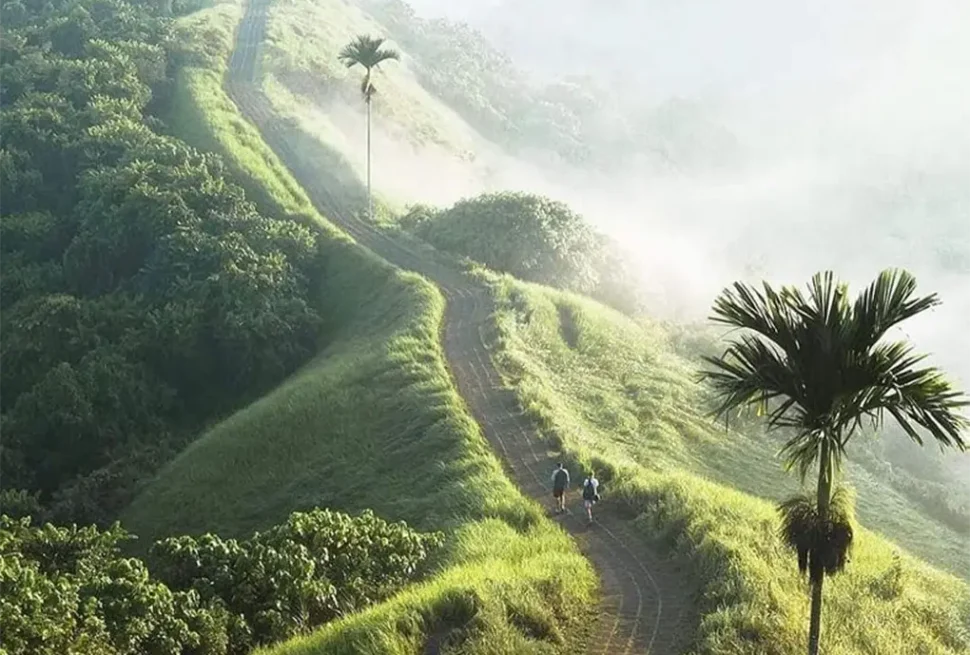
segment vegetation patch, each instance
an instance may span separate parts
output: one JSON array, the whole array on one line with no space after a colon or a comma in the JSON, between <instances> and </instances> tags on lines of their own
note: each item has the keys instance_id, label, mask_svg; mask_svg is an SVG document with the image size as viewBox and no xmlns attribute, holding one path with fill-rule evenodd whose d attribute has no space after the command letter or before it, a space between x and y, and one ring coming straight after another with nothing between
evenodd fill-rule
<instances>
[{"instance_id":1,"label":"vegetation patch","mask_svg":"<svg viewBox=\"0 0 970 655\"><path fill-rule=\"evenodd\" d=\"M197 151L172 135L162 118L167 114L175 84L170 22L149 6L81 1L30 10L15 2L3 4L4 25L2 126L3 208L0 215L2 308L2 401L4 486L35 493L45 515L55 520L108 525L136 492L139 485L208 423L249 402L280 382L318 350L326 320L320 310L322 259L316 234L300 224L260 213L228 175L219 157Z\"/></svg>"},{"instance_id":2,"label":"vegetation patch","mask_svg":"<svg viewBox=\"0 0 970 655\"><path fill-rule=\"evenodd\" d=\"M494 356L528 412L542 425L545 437L564 448L574 468L592 466L603 483L604 501L632 517L645 538L689 560L705 586L697 653L801 653L809 608L807 583L798 573L797 560L780 539L781 524L774 503L797 490L797 480L785 474L775 455L781 443L743 422L744 431L720 429L699 413L712 404L705 389L696 383L696 363L679 354L678 335L650 322L640 324L588 299L504 278L492 279L498 303ZM970 647L965 627L970 614L970 590L965 582L922 563L869 529L857 525L853 551L845 572L834 578L826 590L822 629L826 653L915 652L965 653ZM967 576L961 536L924 514L912 500L902 498L883 481L865 474L865 448L850 453L847 474L860 500L857 509L861 523L884 532L955 572ZM568 346L561 332L560 307L571 306L580 335L577 348Z\"/></svg>"},{"instance_id":3,"label":"vegetation patch","mask_svg":"<svg viewBox=\"0 0 970 655\"><path fill-rule=\"evenodd\" d=\"M508 619L507 604L518 600L529 615L551 617L565 644L582 643L583 617L595 607L596 577L573 543L509 482L448 380L438 339L444 301L436 289L421 277L397 271L358 247L313 210L307 197L251 125L242 120L219 81L232 46L232 28L218 30L221 68L183 68L174 105L181 112L180 131L218 151L264 212L316 226L325 264L321 274L327 288L341 291L322 295L329 344L316 358L271 393L210 429L160 474L124 513L124 522L144 539L213 531L225 537L241 537L280 522L291 510L327 506L354 512L370 509L391 520L405 520L421 530L444 530L447 539L428 580L368 609L333 622L322 630L277 647L283 652L414 653L433 636L443 631L473 650L494 647L497 652L548 652L548 642L530 639ZM239 14L216 6L182 20L182 30L204 29Z\"/></svg>"},{"instance_id":4,"label":"vegetation patch","mask_svg":"<svg viewBox=\"0 0 970 655\"><path fill-rule=\"evenodd\" d=\"M124 557L119 546L132 536L116 525L104 533L96 528L30 526L30 519L16 520L0 516L0 590L0 627L4 636L4 653L42 655L62 653L136 655L144 653L193 653L197 655L244 655L256 646L283 640L388 597L416 577L430 554L441 545L441 534L419 534L403 524L389 524L366 512L356 517L320 510L309 513L295 513L284 523L242 541L223 540L215 536L169 538L153 546L153 577L141 561Z\"/></svg>"},{"instance_id":5,"label":"vegetation patch","mask_svg":"<svg viewBox=\"0 0 970 655\"><path fill-rule=\"evenodd\" d=\"M469 259L494 271L508 273L520 279L587 294L632 315L642 308L644 300L630 255L615 241L595 231L586 220L563 203L542 196L518 192L485 193L461 200L446 209L437 209L424 205L414 205L395 221L399 227L446 253Z\"/></svg>"}]
</instances>

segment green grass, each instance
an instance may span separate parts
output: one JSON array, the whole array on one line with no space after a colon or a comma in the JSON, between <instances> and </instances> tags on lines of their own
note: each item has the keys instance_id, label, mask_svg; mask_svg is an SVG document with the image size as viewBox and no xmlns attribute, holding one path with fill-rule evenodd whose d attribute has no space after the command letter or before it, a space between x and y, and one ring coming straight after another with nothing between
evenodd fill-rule
<instances>
[{"instance_id":1,"label":"green grass","mask_svg":"<svg viewBox=\"0 0 970 655\"><path fill-rule=\"evenodd\" d=\"M405 518L422 528L443 527L453 536L440 570L431 579L382 604L266 653L407 653L419 651L429 634L445 639L467 637L461 652L544 652L568 641L594 589L592 573L569 541L510 486L447 381L437 340L442 298L423 280L390 270L366 256L312 211L305 195L221 91L222 63L184 71L177 105L184 137L222 154L256 199L279 214L318 223L329 237L326 304L331 321L326 352L272 394L214 428L164 472L128 512L131 525L146 535L216 529L232 534L259 528L304 505L323 503L350 510L371 506L389 518ZM638 326L588 300L506 280L496 286L501 305L495 355L507 378L549 438L559 440L575 462L594 463L607 483L608 503L634 515L645 538L672 548L691 562L705 586L697 653L801 653L807 624L808 596L791 555L779 545L773 500L798 487L773 458L777 446L764 436L724 432L696 414L706 399L692 380L692 364L675 354L668 335L659 326ZM966 584L901 552L873 530L860 529L850 569L827 585L824 633L826 653L967 653L970 598ZM321 143L303 145L305 153L340 167L340 176L360 167L329 113L304 105L286 87L313 70L330 83L323 101L353 94L356 78L333 64L332 54L355 32L377 26L355 8L329 0L316 5L296 0L273 5L265 84L278 111ZM966 553L955 534L923 516L909 500L852 466L861 522L941 565L961 573ZM385 120L428 142L463 143L464 128L436 120L441 107L410 78L405 64L381 77ZM239 7L226 3L189 18L207 29L230 35Z\"/></svg>"},{"instance_id":2,"label":"green grass","mask_svg":"<svg viewBox=\"0 0 970 655\"><path fill-rule=\"evenodd\" d=\"M339 0L282 0L271 5L262 68L262 86L277 113L290 119L301 132L301 137L292 146L314 152L322 175L331 189L339 189L352 200L359 195L366 175L365 122L359 87L362 72L357 68L348 70L336 57L342 47L360 32L390 37L384 27L359 6ZM374 80L378 91L373 101L373 167L375 194L384 202L398 206L414 201L453 202L461 194L473 193L473 180L495 172L488 167L501 167L506 161L491 156L497 151L456 112L422 86L408 51L403 51L401 60L383 63Z\"/></svg>"},{"instance_id":3,"label":"green grass","mask_svg":"<svg viewBox=\"0 0 970 655\"><path fill-rule=\"evenodd\" d=\"M779 545L777 516L771 501L797 490L797 481L784 473L774 455L779 445L764 435L747 436L712 424L698 412L707 405L702 388L692 378L696 365L676 354L665 331L659 325L640 325L588 299L504 278L493 279L498 303L495 356L505 377L549 438L558 441L576 461L593 465L606 480L607 497L622 511L635 514L642 534L690 559L705 586L698 653L801 653L807 628L808 597L806 585L798 578L794 556ZM970 591L966 583L912 557L869 528L860 528L848 572L829 581L823 625L825 653L970 653ZM966 552L957 535L919 513L911 504L854 466L846 472L859 497L857 509L861 522L966 575ZM898 551L902 587L889 584Z\"/></svg>"},{"instance_id":4,"label":"green grass","mask_svg":"<svg viewBox=\"0 0 970 655\"><path fill-rule=\"evenodd\" d=\"M281 0L270 7L264 59L265 79L269 85L276 83L313 96L320 103L345 104L356 108L360 103L360 69L348 70L337 58L342 47L360 32L389 36L383 27L359 7L341 0ZM377 90L373 110L376 124L405 142L423 146L440 146L444 151L459 155L475 148L480 138L460 117L424 90L409 66L408 55L405 51L401 61L384 63L375 79ZM332 125L332 111L292 106L301 115ZM275 96L274 89L269 86L270 95Z\"/></svg>"},{"instance_id":5,"label":"green grass","mask_svg":"<svg viewBox=\"0 0 970 655\"><path fill-rule=\"evenodd\" d=\"M148 484L124 514L121 521L147 544L171 534L213 532L235 537L272 525L296 510L318 505L354 512L370 507L388 519L402 519L421 529L445 529L449 543L434 573L424 582L375 607L331 624L320 632L278 647L281 652L322 653L414 653L431 635L462 642L462 652L555 653L582 640L585 617L598 591L594 573L568 537L510 483L449 381L438 339L443 309L442 295L425 279L396 270L358 246L313 210L306 195L249 124L242 119L220 86L234 28L242 13L236 3L222 3L182 19L183 35L204 40L209 55L181 72L170 123L182 139L219 153L264 212L318 226L326 265L320 305L329 317L323 352L270 394L212 427Z\"/></svg>"}]
</instances>

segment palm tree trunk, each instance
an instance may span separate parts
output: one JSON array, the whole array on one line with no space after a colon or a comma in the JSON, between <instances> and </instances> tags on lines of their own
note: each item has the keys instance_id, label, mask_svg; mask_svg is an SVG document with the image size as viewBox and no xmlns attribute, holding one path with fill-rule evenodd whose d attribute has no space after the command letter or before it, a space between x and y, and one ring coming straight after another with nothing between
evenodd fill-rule
<instances>
[{"instance_id":1,"label":"palm tree trunk","mask_svg":"<svg viewBox=\"0 0 970 655\"><path fill-rule=\"evenodd\" d=\"M811 583L812 589L808 651L809 655L817 655L820 641L820 626L822 603L822 592L824 580L824 570L821 562L817 561L811 563ZM817 490L817 507L820 521L824 522L827 517L830 502L834 471L831 459L831 451L830 442L827 437L822 443L819 461L819 474Z\"/></svg>"},{"instance_id":2,"label":"palm tree trunk","mask_svg":"<svg viewBox=\"0 0 970 655\"><path fill-rule=\"evenodd\" d=\"M368 218L372 223L374 218L373 213L373 204L371 180L371 100L369 96L366 101L367 111L367 183L368 205Z\"/></svg>"}]
</instances>

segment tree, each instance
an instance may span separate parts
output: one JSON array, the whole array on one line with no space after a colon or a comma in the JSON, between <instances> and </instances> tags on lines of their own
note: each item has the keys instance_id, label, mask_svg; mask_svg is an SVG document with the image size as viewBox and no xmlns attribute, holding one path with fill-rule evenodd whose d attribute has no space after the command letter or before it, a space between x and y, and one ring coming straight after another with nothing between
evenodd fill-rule
<instances>
[{"instance_id":1,"label":"tree","mask_svg":"<svg viewBox=\"0 0 970 655\"><path fill-rule=\"evenodd\" d=\"M867 419L878 428L888 413L913 441L921 445L926 432L943 448L950 447L963 451L968 447L962 432L969 424L958 411L969 404L936 367L920 366L926 355L917 355L906 341L886 339L888 329L939 304L938 296L915 297L916 279L904 270L885 270L850 304L846 285L835 281L831 271L814 275L807 298L793 286L776 291L765 282L762 292L738 281L715 300L712 321L745 330L721 355L702 358L713 368L701 372L701 378L711 384L718 402L714 414L724 416L732 410L754 406L760 415L767 415L769 429L786 429L792 432L782 451L788 469L797 468L803 480L816 463L818 470L816 498L797 497L780 504L783 540L798 552L800 572L808 572L812 592L808 652L813 655L818 653L823 580L844 568L852 541L851 517L845 492L835 486L847 443Z\"/></svg>"},{"instance_id":2,"label":"tree","mask_svg":"<svg viewBox=\"0 0 970 655\"><path fill-rule=\"evenodd\" d=\"M365 102L367 113L367 179L368 201L368 218L373 221L373 204L371 180L371 104L372 98L376 91L372 78L372 71L377 69L382 62L389 60L399 60L399 54L394 50L383 46L385 39L372 37L368 35L359 35L339 52L339 58L349 69L360 64L365 70L365 74L361 84L361 92Z\"/></svg>"},{"instance_id":3,"label":"tree","mask_svg":"<svg viewBox=\"0 0 970 655\"><path fill-rule=\"evenodd\" d=\"M563 203L541 196L517 192L485 193L461 200L451 207L438 213L415 228L416 234L441 250L469 257L496 271L506 272L522 279L586 293L594 289L598 280L596 265L600 255L599 239L586 220Z\"/></svg>"}]
</instances>

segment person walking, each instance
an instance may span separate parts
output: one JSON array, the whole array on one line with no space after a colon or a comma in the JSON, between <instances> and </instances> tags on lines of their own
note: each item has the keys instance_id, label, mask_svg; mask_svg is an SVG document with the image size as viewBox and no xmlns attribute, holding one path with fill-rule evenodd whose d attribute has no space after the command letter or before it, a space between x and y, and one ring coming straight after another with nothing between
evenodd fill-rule
<instances>
[{"instance_id":1,"label":"person walking","mask_svg":"<svg viewBox=\"0 0 970 655\"><path fill-rule=\"evenodd\" d=\"M599 483L591 471L583 482L582 495L589 523L593 522L592 511L592 507L599 499L598 489Z\"/></svg>"},{"instance_id":2,"label":"person walking","mask_svg":"<svg viewBox=\"0 0 970 655\"><path fill-rule=\"evenodd\" d=\"M562 463L558 463L552 475L553 491L553 495L557 504L556 512L561 513L565 512L565 492L569 482L569 472L564 468Z\"/></svg>"}]
</instances>

